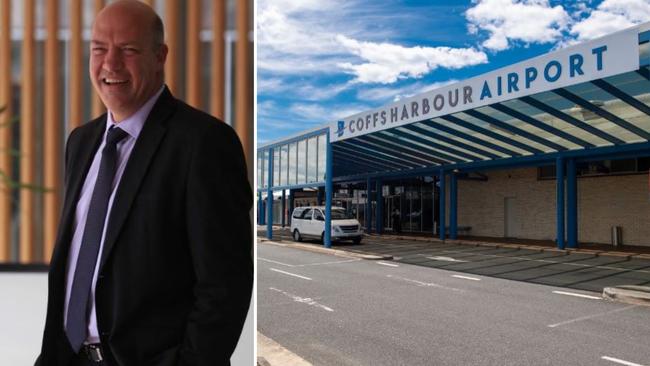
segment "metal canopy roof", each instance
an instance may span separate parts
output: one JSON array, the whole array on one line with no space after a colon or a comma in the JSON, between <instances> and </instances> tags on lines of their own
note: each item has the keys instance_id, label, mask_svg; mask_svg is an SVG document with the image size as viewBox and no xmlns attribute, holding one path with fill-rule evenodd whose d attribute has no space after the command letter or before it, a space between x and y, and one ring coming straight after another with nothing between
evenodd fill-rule
<instances>
[{"instance_id":1,"label":"metal canopy roof","mask_svg":"<svg viewBox=\"0 0 650 366\"><path fill-rule=\"evenodd\" d=\"M646 63L638 70L488 105L375 132L332 143L333 159L333 177L337 180L358 178L363 175L381 175L385 173L409 173L436 169L442 166L450 169L479 167L486 161L503 161L504 165L513 158L537 156L547 156L550 161L553 155L584 150L596 152L602 148L638 144L647 144L650 140L650 71Z\"/></svg>"}]
</instances>

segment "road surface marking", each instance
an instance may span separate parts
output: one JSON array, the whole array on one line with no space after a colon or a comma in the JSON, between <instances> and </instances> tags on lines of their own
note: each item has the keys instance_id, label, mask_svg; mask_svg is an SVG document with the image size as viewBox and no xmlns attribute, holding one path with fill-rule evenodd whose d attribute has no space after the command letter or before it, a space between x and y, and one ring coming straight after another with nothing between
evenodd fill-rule
<instances>
[{"instance_id":1,"label":"road surface marking","mask_svg":"<svg viewBox=\"0 0 650 366\"><path fill-rule=\"evenodd\" d=\"M269 288L269 289L280 293L288 297L293 299L296 302L302 303L319 308L331 312L335 311L332 308L328 307L317 302L313 299L311 298L305 298L295 295L289 293L279 289L272 287Z\"/></svg>"},{"instance_id":2,"label":"road surface marking","mask_svg":"<svg viewBox=\"0 0 650 366\"><path fill-rule=\"evenodd\" d=\"M468 261L462 260L460 260L449 257L441 256L434 256L432 257L426 257L426 258L439 261L456 262L466 262Z\"/></svg>"},{"instance_id":3,"label":"road surface marking","mask_svg":"<svg viewBox=\"0 0 650 366\"><path fill-rule=\"evenodd\" d=\"M463 279L471 280L475 281L479 281L482 279L471 277L459 275L452 275L452 277Z\"/></svg>"},{"instance_id":4,"label":"road surface marking","mask_svg":"<svg viewBox=\"0 0 650 366\"><path fill-rule=\"evenodd\" d=\"M312 263L302 264L298 265L294 265L294 267L299 267L312 266L323 265L336 264L354 262L361 260L362 259L356 258L354 259L335 261L326 262Z\"/></svg>"},{"instance_id":5,"label":"road surface marking","mask_svg":"<svg viewBox=\"0 0 650 366\"><path fill-rule=\"evenodd\" d=\"M564 325L584 320L586 320L606 315L610 314L627 310L633 308L640 306L638 305L633 305L629 306L626 306L626 307L613 310L601 313L591 315L577 318L558 323L554 324L548 325L548 327L553 328L563 325Z\"/></svg>"},{"instance_id":6,"label":"road surface marking","mask_svg":"<svg viewBox=\"0 0 650 366\"><path fill-rule=\"evenodd\" d=\"M600 357L605 360L611 361L617 363L628 366L643 366L643 365L627 361L611 357L605 356Z\"/></svg>"},{"instance_id":7,"label":"road surface marking","mask_svg":"<svg viewBox=\"0 0 650 366\"><path fill-rule=\"evenodd\" d=\"M296 265L293 265L277 261L260 257L258 255L258 259L263 261L272 263L286 266L290 267L294 267Z\"/></svg>"},{"instance_id":8,"label":"road surface marking","mask_svg":"<svg viewBox=\"0 0 650 366\"><path fill-rule=\"evenodd\" d=\"M311 278L288 272L273 268L270 268L270 270L288 275L296 277L307 280L312 280Z\"/></svg>"},{"instance_id":9,"label":"road surface marking","mask_svg":"<svg viewBox=\"0 0 650 366\"><path fill-rule=\"evenodd\" d=\"M395 267L399 267L399 265L388 263L380 262L376 262L377 264L386 266Z\"/></svg>"},{"instance_id":10,"label":"road surface marking","mask_svg":"<svg viewBox=\"0 0 650 366\"><path fill-rule=\"evenodd\" d=\"M572 296L583 298L598 300L602 300L602 297L587 295L576 293L560 291L552 291L553 293L558 294Z\"/></svg>"},{"instance_id":11,"label":"road surface marking","mask_svg":"<svg viewBox=\"0 0 650 366\"><path fill-rule=\"evenodd\" d=\"M564 262L545 259L535 259L523 257L502 255L494 254L489 254L473 253L470 251L442 250L442 252L449 253L464 254L468 254L471 256L479 256L499 258L522 260L523 261L529 261L562 265L574 266L578 267L593 268L610 270L622 272L641 273L650 273L650 270L631 269L615 267L603 265L602 266L577 263Z\"/></svg>"},{"instance_id":12,"label":"road surface marking","mask_svg":"<svg viewBox=\"0 0 650 366\"><path fill-rule=\"evenodd\" d=\"M463 292L465 291L457 288L447 287L439 284L433 283L429 283L412 279L405 278L399 276L387 275L387 277L405 281L407 282L414 283L419 286L424 287L431 287L445 289L453 291Z\"/></svg>"}]
</instances>

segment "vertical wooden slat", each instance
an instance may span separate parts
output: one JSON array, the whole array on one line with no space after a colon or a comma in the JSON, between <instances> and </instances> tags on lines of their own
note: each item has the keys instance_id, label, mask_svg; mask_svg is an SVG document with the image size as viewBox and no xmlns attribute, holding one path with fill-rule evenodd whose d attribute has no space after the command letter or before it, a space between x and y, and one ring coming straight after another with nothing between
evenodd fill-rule
<instances>
[{"instance_id":1,"label":"vertical wooden slat","mask_svg":"<svg viewBox=\"0 0 650 366\"><path fill-rule=\"evenodd\" d=\"M21 55L22 73L20 126L21 157L20 166L20 181L25 184L34 184L34 143L35 135L34 131L35 115L35 53L34 30L35 26L34 19L34 0L24 0L24 19L23 42ZM32 263L34 251L33 218L34 214L33 203L33 194L31 190L23 188L20 191L20 240L19 263Z\"/></svg>"},{"instance_id":2,"label":"vertical wooden slat","mask_svg":"<svg viewBox=\"0 0 650 366\"><path fill-rule=\"evenodd\" d=\"M82 49L83 45L82 36L82 0L70 0L70 40L69 46L70 56L69 73L69 105L70 115L68 123L70 131L75 128L81 125L83 118L83 78L85 74L79 71L84 69L83 64L83 56Z\"/></svg>"},{"instance_id":3,"label":"vertical wooden slat","mask_svg":"<svg viewBox=\"0 0 650 366\"><path fill-rule=\"evenodd\" d=\"M154 1L152 0L140 0L145 3L151 7L154 7Z\"/></svg>"},{"instance_id":4,"label":"vertical wooden slat","mask_svg":"<svg viewBox=\"0 0 650 366\"><path fill-rule=\"evenodd\" d=\"M236 50L235 95L235 101L236 121L235 128L242 143L248 166L251 166L250 156L250 151L252 144L250 131L251 121L252 96L251 89L251 61L249 49L248 35L249 31L249 0L237 0L236 28L237 34Z\"/></svg>"},{"instance_id":5,"label":"vertical wooden slat","mask_svg":"<svg viewBox=\"0 0 650 366\"><path fill-rule=\"evenodd\" d=\"M59 69L59 46L58 33L59 23L58 19L59 13L59 0L48 0L45 7L47 36L45 44L45 66L44 125L44 154L43 158L44 166L44 184L48 191L44 193L43 208L44 212L43 261L49 263L54 245L58 221L60 194L61 143L61 100L59 90L61 79Z\"/></svg>"},{"instance_id":6,"label":"vertical wooden slat","mask_svg":"<svg viewBox=\"0 0 650 366\"><path fill-rule=\"evenodd\" d=\"M11 189L7 181L12 175L10 150L11 146L11 136L12 128L8 125L11 119L12 111L11 49L11 0L2 0L0 8L0 108L5 107L4 112L0 112L0 172L5 175L5 179L0 176L0 263L9 261L11 257Z\"/></svg>"},{"instance_id":7,"label":"vertical wooden slat","mask_svg":"<svg viewBox=\"0 0 650 366\"><path fill-rule=\"evenodd\" d=\"M187 48L186 77L186 102L191 105L197 108L201 107L201 52L199 33L201 29L201 0L189 0L187 3L186 41Z\"/></svg>"},{"instance_id":8,"label":"vertical wooden slat","mask_svg":"<svg viewBox=\"0 0 650 366\"><path fill-rule=\"evenodd\" d=\"M91 118L95 118L99 116L105 112L105 108L99 96L95 90L93 89L91 99ZM94 14L97 15L102 8L106 5L104 0L94 0Z\"/></svg>"},{"instance_id":9,"label":"vertical wooden slat","mask_svg":"<svg viewBox=\"0 0 650 366\"><path fill-rule=\"evenodd\" d=\"M212 62L211 97L211 112L215 117L224 120L225 67L225 49L224 34L226 26L226 1L222 0L213 0L213 6L212 31L213 35L211 55Z\"/></svg>"},{"instance_id":10,"label":"vertical wooden slat","mask_svg":"<svg viewBox=\"0 0 650 366\"><path fill-rule=\"evenodd\" d=\"M165 13L166 43L169 49L165 66L165 81L172 93L177 94L178 92L178 65L180 53L178 38L178 22L179 4L178 0L166 0L165 7Z\"/></svg>"}]
</instances>

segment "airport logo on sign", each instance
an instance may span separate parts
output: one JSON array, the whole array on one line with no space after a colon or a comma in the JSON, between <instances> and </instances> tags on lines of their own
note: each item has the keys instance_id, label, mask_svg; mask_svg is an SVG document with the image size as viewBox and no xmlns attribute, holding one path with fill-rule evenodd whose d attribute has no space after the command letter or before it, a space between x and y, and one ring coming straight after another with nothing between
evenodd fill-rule
<instances>
[{"instance_id":1,"label":"airport logo on sign","mask_svg":"<svg viewBox=\"0 0 650 366\"><path fill-rule=\"evenodd\" d=\"M343 135L346 129L346 126L345 121L338 121L338 128L336 132L337 136L338 137L344 136Z\"/></svg>"}]
</instances>

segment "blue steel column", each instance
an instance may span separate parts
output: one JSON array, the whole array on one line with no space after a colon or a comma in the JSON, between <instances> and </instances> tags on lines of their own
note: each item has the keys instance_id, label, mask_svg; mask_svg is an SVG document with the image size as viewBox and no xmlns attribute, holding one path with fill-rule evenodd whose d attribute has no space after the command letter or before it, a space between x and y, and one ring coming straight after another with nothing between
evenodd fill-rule
<instances>
[{"instance_id":1,"label":"blue steel column","mask_svg":"<svg viewBox=\"0 0 650 366\"><path fill-rule=\"evenodd\" d=\"M556 160L556 197L557 219L556 240L558 249L565 249L565 218L564 211L565 207L564 186L564 158L559 156Z\"/></svg>"},{"instance_id":2,"label":"blue steel column","mask_svg":"<svg viewBox=\"0 0 650 366\"><path fill-rule=\"evenodd\" d=\"M367 233L371 233L372 229L372 199L371 201L372 189L371 182L370 178L367 178L367 194L366 211L365 215L366 223L366 231Z\"/></svg>"},{"instance_id":3,"label":"blue steel column","mask_svg":"<svg viewBox=\"0 0 650 366\"><path fill-rule=\"evenodd\" d=\"M578 244L577 239L578 229L577 225L578 221L577 214L577 192L576 165L574 159L568 159L567 162L566 172L567 180L567 247L572 248L577 248Z\"/></svg>"},{"instance_id":4,"label":"blue steel column","mask_svg":"<svg viewBox=\"0 0 650 366\"><path fill-rule=\"evenodd\" d=\"M283 229L285 226L286 221L285 217L286 217L285 213L286 209L286 196L284 188L282 191L281 202L281 214L282 216L281 221L281 225Z\"/></svg>"},{"instance_id":5,"label":"blue steel column","mask_svg":"<svg viewBox=\"0 0 650 366\"><path fill-rule=\"evenodd\" d=\"M272 189L273 181L273 148L269 148L269 153L268 170L267 189L267 235L266 235L268 239L272 239L273 211L273 193Z\"/></svg>"},{"instance_id":6,"label":"blue steel column","mask_svg":"<svg viewBox=\"0 0 650 366\"><path fill-rule=\"evenodd\" d=\"M260 192L257 192L257 224L260 225L264 225L264 202L262 202L262 191L258 191Z\"/></svg>"},{"instance_id":7,"label":"blue steel column","mask_svg":"<svg viewBox=\"0 0 650 366\"><path fill-rule=\"evenodd\" d=\"M383 196L382 198L383 183L381 179L377 179L376 184L376 195L377 203L376 205L377 209L376 220L376 230L377 234L383 234Z\"/></svg>"},{"instance_id":8,"label":"blue steel column","mask_svg":"<svg viewBox=\"0 0 650 366\"><path fill-rule=\"evenodd\" d=\"M439 238L444 241L446 234L446 182L445 171L441 168L439 172L440 183L439 186Z\"/></svg>"},{"instance_id":9,"label":"blue steel column","mask_svg":"<svg viewBox=\"0 0 650 366\"><path fill-rule=\"evenodd\" d=\"M450 226L449 233L449 239L457 239L457 178L456 174L452 172L450 175L450 212L449 223L450 221L449 228Z\"/></svg>"},{"instance_id":10,"label":"blue steel column","mask_svg":"<svg viewBox=\"0 0 650 366\"><path fill-rule=\"evenodd\" d=\"M330 143L330 134L328 129L326 136L326 143L327 147L326 152L326 166L325 189L325 216L324 240L324 245L327 249L331 247L331 210L333 194L333 156L332 147Z\"/></svg>"}]
</instances>

